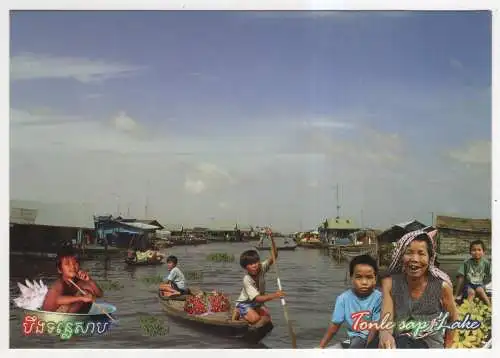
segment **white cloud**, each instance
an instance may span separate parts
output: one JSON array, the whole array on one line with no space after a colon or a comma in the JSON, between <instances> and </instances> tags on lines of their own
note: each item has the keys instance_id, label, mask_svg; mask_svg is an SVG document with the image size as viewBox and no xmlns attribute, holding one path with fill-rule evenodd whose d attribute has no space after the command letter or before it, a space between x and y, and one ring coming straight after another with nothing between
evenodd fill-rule
<instances>
[{"instance_id":1,"label":"white cloud","mask_svg":"<svg viewBox=\"0 0 500 358\"><path fill-rule=\"evenodd\" d=\"M388 133L359 126L351 139L344 137L345 132L310 130L294 126L293 131L271 123L265 136L259 136L263 129L259 127L242 131L237 127L233 136L215 134L199 136L175 132L175 125L164 122L151 137L134 135L140 128L147 132L144 122L122 111L108 120L100 121L50 110L26 111L14 109L11 115L11 137L11 195L15 198L49 201L92 202L102 211L115 212L117 207L126 208L131 203L131 215L143 216L146 198L148 196L148 212L165 222L177 222L187 225L209 223L209 215L224 220L237 220L252 224L270 223L274 225L296 229L301 220L305 229L336 213L334 183L342 184L341 214L358 219L360 209L364 210L365 225L383 226L416 216L426 220L428 211L439 212L451 207L471 216L486 212L490 201L489 184L491 173L487 170L468 170L436 152L426 158L421 152L407 151L405 138L396 133ZM477 144L454 152L456 157L476 162L484 153L484 146Z\"/></svg>"},{"instance_id":2,"label":"white cloud","mask_svg":"<svg viewBox=\"0 0 500 358\"><path fill-rule=\"evenodd\" d=\"M72 123L83 120L83 117L74 115L69 115L59 114L49 109L44 109L28 111L15 109L10 109L10 121L11 125L54 125L64 123Z\"/></svg>"},{"instance_id":3,"label":"white cloud","mask_svg":"<svg viewBox=\"0 0 500 358\"><path fill-rule=\"evenodd\" d=\"M141 67L123 64L83 58L69 57L58 57L44 54L24 53L26 54L16 55L11 57L10 70L10 76L11 80L27 80L46 79L50 78L57 79L73 79L83 83L99 82L108 79L129 76L142 69Z\"/></svg>"},{"instance_id":4,"label":"white cloud","mask_svg":"<svg viewBox=\"0 0 500 358\"><path fill-rule=\"evenodd\" d=\"M468 164L491 164L491 141L475 141L467 144L465 148L450 150L449 155L450 157L458 161Z\"/></svg>"},{"instance_id":5,"label":"white cloud","mask_svg":"<svg viewBox=\"0 0 500 358\"><path fill-rule=\"evenodd\" d=\"M197 169L201 175L207 177L207 178L220 179L225 179L231 183L235 183L235 179L226 171L218 167L214 164L205 162L205 163L198 164Z\"/></svg>"},{"instance_id":6,"label":"white cloud","mask_svg":"<svg viewBox=\"0 0 500 358\"><path fill-rule=\"evenodd\" d=\"M199 194L206 190L206 184L201 180L194 180L187 178L184 184L184 186L187 192L194 194Z\"/></svg>"},{"instance_id":7,"label":"white cloud","mask_svg":"<svg viewBox=\"0 0 500 358\"><path fill-rule=\"evenodd\" d=\"M355 128L355 125L351 123L337 121L325 119L323 120L304 121L303 124L305 127L312 128L318 128L325 129L329 128L336 129L351 129Z\"/></svg>"},{"instance_id":8,"label":"white cloud","mask_svg":"<svg viewBox=\"0 0 500 358\"><path fill-rule=\"evenodd\" d=\"M135 120L128 116L127 116L125 112L122 112L116 116L113 120L113 124L115 127L117 129L124 132L131 132L135 131L138 127L138 126Z\"/></svg>"}]
</instances>

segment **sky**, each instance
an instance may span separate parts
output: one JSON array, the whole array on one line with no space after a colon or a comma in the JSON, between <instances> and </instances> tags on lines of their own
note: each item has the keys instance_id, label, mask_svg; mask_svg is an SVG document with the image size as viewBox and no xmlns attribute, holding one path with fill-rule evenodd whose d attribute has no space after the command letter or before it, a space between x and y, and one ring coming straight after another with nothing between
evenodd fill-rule
<instances>
[{"instance_id":1,"label":"sky","mask_svg":"<svg viewBox=\"0 0 500 358\"><path fill-rule=\"evenodd\" d=\"M432 214L482 218L491 217L491 17L489 12L179 12L11 11L10 74L10 198L61 203L84 203L95 208L95 212L157 218L160 222L199 226L221 221L271 226L284 230L312 229L328 217L337 216L337 193L342 217L350 217L362 226L382 228L415 218L431 225Z\"/></svg>"}]
</instances>

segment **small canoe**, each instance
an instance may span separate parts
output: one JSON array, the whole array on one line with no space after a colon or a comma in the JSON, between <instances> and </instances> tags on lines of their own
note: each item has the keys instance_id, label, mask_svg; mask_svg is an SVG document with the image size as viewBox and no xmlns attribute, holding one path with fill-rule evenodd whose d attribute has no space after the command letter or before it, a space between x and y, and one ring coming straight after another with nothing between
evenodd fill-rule
<instances>
[{"instance_id":1,"label":"small canoe","mask_svg":"<svg viewBox=\"0 0 500 358\"><path fill-rule=\"evenodd\" d=\"M71 313L53 312L38 310L23 309L24 315L22 322L22 330L25 335L42 334L46 334L54 336L60 336L60 338L65 340L75 336L84 336L101 335L107 332L115 322L111 322L109 318L104 312L113 317L112 314L116 312L116 307L110 304L98 302L99 308L94 303L87 314Z\"/></svg>"},{"instance_id":2,"label":"small canoe","mask_svg":"<svg viewBox=\"0 0 500 358\"><path fill-rule=\"evenodd\" d=\"M192 315L185 312L184 307L186 296L180 296L171 299L159 295L160 302L166 314L173 319L199 329L205 330L213 334L234 338L241 339L249 343L255 344L261 341L267 334L271 332L274 325L270 322L262 326L250 326L245 320L232 320L232 309L228 312L219 312L206 315Z\"/></svg>"},{"instance_id":3,"label":"small canoe","mask_svg":"<svg viewBox=\"0 0 500 358\"><path fill-rule=\"evenodd\" d=\"M276 247L278 251L292 251L296 249L297 245L290 245L288 246L278 246ZM268 246L256 246L256 249L260 251L270 251L272 247Z\"/></svg>"}]
</instances>

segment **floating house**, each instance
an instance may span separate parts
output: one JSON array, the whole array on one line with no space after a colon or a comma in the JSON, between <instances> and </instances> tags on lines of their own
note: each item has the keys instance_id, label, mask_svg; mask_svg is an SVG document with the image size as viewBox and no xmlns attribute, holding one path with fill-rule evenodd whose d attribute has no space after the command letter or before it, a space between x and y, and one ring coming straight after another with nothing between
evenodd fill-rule
<instances>
[{"instance_id":1,"label":"floating house","mask_svg":"<svg viewBox=\"0 0 500 358\"><path fill-rule=\"evenodd\" d=\"M487 254L491 254L491 219L475 219L438 215L436 218L436 228L438 229L437 244L437 250L439 255L468 255L470 243L475 240L483 240Z\"/></svg>"},{"instance_id":2,"label":"floating house","mask_svg":"<svg viewBox=\"0 0 500 358\"><path fill-rule=\"evenodd\" d=\"M92 208L86 204L68 204L44 203L35 201L19 200L10 200L10 252L27 254L50 253L55 253L62 244L75 243L80 243L84 240L92 239L94 236L94 226L92 218Z\"/></svg>"}]
</instances>

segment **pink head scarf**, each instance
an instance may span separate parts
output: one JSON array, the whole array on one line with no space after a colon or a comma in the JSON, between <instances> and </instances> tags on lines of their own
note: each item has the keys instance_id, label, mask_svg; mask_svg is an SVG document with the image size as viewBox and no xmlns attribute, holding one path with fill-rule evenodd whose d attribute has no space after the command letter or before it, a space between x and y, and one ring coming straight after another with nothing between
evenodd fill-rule
<instances>
[{"instance_id":1,"label":"pink head scarf","mask_svg":"<svg viewBox=\"0 0 500 358\"><path fill-rule=\"evenodd\" d=\"M432 245L432 255L429 259L429 271L431 275L448 283L452 287L451 281L448 275L443 271L439 269L434 266L436 255L436 245L434 239L437 233L437 229L429 233L422 230L417 230L404 235L397 243L397 245L393 253L393 258L391 263L389 267L389 271L391 274L398 273L403 271L403 256L407 248L414 239L419 236L423 234L428 236Z\"/></svg>"}]
</instances>

